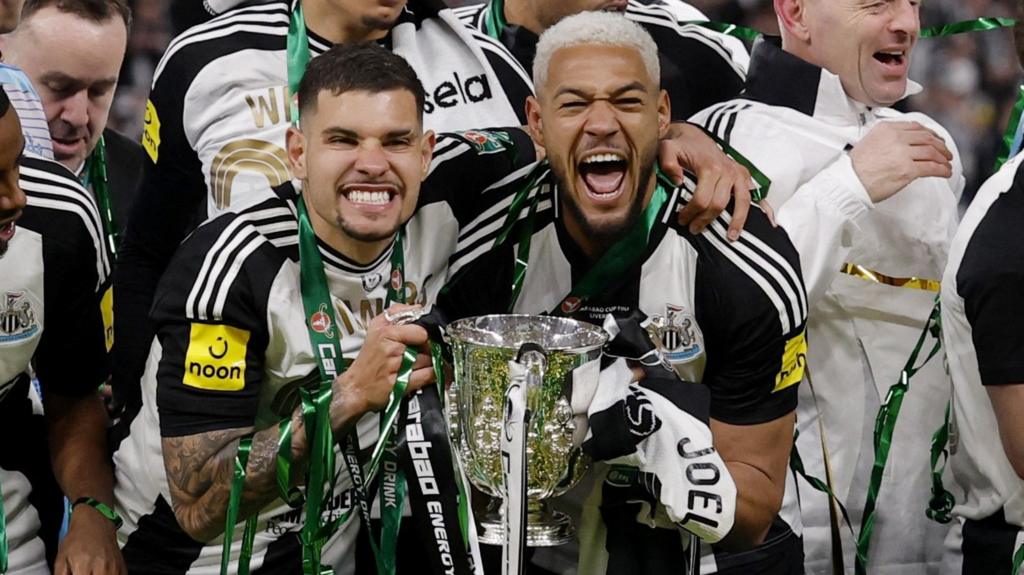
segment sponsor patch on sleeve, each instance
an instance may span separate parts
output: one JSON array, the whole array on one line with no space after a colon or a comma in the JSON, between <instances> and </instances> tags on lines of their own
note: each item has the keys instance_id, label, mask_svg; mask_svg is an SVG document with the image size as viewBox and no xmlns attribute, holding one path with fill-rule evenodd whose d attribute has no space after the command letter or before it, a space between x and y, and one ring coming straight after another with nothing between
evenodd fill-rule
<instances>
[{"instance_id":1,"label":"sponsor patch on sleeve","mask_svg":"<svg viewBox=\"0 0 1024 575\"><path fill-rule=\"evenodd\" d=\"M114 341L114 326L113 303L113 285L106 290L102 298L100 304L101 314L103 323L105 342L107 352L111 351Z\"/></svg>"},{"instance_id":2,"label":"sponsor patch on sleeve","mask_svg":"<svg viewBox=\"0 0 1024 575\"><path fill-rule=\"evenodd\" d=\"M806 363L807 344L804 330L801 333L788 341L783 354L781 369L777 376L773 393L780 391L797 384L803 379Z\"/></svg>"},{"instance_id":3,"label":"sponsor patch on sleeve","mask_svg":"<svg viewBox=\"0 0 1024 575\"><path fill-rule=\"evenodd\" d=\"M200 389L218 391L238 391L244 389L246 365L245 361L250 332L231 326L191 323L189 343L185 358L183 384Z\"/></svg>"},{"instance_id":4,"label":"sponsor patch on sleeve","mask_svg":"<svg viewBox=\"0 0 1024 575\"><path fill-rule=\"evenodd\" d=\"M151 101L147 100L142 138L142 144L152 161L156 164L158 157L158 151L160 143L160 122L155 107Z\"/></svg>"}]
</instances>

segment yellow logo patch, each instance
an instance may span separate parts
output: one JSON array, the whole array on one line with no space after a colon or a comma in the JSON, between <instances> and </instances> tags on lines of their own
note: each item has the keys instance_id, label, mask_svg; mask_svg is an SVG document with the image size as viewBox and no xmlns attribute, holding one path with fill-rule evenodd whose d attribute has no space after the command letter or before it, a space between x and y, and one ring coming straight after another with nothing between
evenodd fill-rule
<instances>
[{"instance_id":1,"label":"yellow logo patch","mask_svg":"<svg viewBox=\"0 0 1024 575\"><path fill-rule=\"evenodd\" d=\"M155 108L152 102L147 100L146 109L144 119L144 127L142 137L142 144L152 161L156 164L158 157L158 150L160 143L160 122Z\"/></svg>"},{"instance_id":2,"label":"yellow logo patch","mask_svg":"<svg viewBox=\"0 0 1024 575\"><path fill-rule=\"evenodd\" d=\"M111 286L105 292L100 302L101 314L104 327L105 341L107 353L111 351L114 341L114 328L113 305L113 287Z\"/></svg>"},{"instance_id":3,"label":"yellow logo patch","mask_svg":"<svg viewBox=\"0 0 1024 575\"><path fill-rule=\"evenodd\" d=\"M799 335L789 340L786 344L782 360L782 368L777 376L773 393L780 391L797 384L803 379L806 364L807 342L803 330Z\"/></svg>"},{"instance_id":4,"label":"yellow logo patch","mask_svg":"<svg viewBox=\"0 0 1024 575\"><path fill-rule=\"evenodd\" d=\"M244 389L246 365L245 361L247 346L250 336L249 331L225 325L216 325L193 323L190 330L190 339L185 359L183 384L197 388L218 391L238 391Z\"/></svg>"}]
</instances>

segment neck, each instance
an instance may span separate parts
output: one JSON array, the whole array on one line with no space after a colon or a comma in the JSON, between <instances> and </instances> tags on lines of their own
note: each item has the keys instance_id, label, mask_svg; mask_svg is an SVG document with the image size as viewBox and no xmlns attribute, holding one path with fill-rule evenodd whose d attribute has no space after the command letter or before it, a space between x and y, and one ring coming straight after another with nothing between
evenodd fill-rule
<instances>
[{"instance_id":1,"label":"neck","mask_svg":"<svg viewBox=\"0 0 1024 575\"><path fill-rule=\"evenodd\" d=\"M302 200L305 204L312 228L316 236L330 247L347 258L361 265L369 264L375 260L390 246L394 239L394 234L382 240L370 241L364 241L351 237L336 223L332 223L323 219L303 195Z\"/></svg>"},{"instance_id":2,"label":"neck","mask_svg":"<svg viewBox=\"0 0 1024 575\"><path fill-rule=\"evenodd\" d=\"M540 23L530 5L528 0L504 0L504 15L506 22L510 25L520 26L529 30L535 34L540 35L546 28Z\"/></svg>"},{"instance_id":3,"label":"neck","mask_svg":"<svg viewBox=\"0 0 1024 575\"><path fill-rule=\"evenodd\" d=\"M630 217L622 229L607 234L597 233L576 219L583 216L573 209L564 209L562 220L566 230L572 240L590 261L596 261L601 257L616 243L628 234L649 205L657 185L657 179L652 175L646 187L642 204L638 213Z\"/></svg>"},{"instance_id":4,"label":"neck","mask_svg":"<svg viewBox=\"0 0 1024 575\"><path fill-rule=\"evenodd\" d=\"M302 4L304 18L307 28L319 36L335 44L368 42L378 40L386 36L388 31L364 26L361 22L356 21L348 14L332 6L325 0L304 0Z\"/></svg>"}]
</instances>

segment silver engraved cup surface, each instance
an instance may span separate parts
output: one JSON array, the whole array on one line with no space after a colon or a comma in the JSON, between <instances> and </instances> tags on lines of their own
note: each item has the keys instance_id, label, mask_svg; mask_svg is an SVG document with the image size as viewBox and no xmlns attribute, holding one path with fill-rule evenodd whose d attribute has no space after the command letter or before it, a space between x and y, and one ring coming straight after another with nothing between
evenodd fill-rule
<instances>
[{"instance_id":1,"label":"silver engraved cup surface","mask_svg":"<svg viewBox=\"0 0 1024 575\"><path fill-rule=\"evenodd\" d=\"M508 362L514 360L519 349L524 343L535 343L543 347L547 355L546 368L538 384L527 389L527 407L531 413L526 442L527 492L531 510L540 509L541 501L560 495L572 487L586 471L589 461L574 443L576 427L570 402L574 369L601 358L601 349L608 336L600 327L574 320L547 316L491 315L464 319L453 323L445 330L453 351L455 381L449 390L451 432L468 478L481 491L496 497L502 494L500 435L503 429L505 392L509 383ZM531 511L528 530L529 545L549 545L564 542L565 538L542 534L543 526L534 524L541 516ZM599 370L585 370L596 378Z\"/></svg>"}]
</instances>

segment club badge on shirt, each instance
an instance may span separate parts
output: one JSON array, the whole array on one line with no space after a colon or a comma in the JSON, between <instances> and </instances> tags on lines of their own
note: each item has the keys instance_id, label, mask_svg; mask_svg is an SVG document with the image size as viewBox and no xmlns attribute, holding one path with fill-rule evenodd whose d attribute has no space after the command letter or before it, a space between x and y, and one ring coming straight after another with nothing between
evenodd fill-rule
<instances>
[{"instance_id":1,"label":"club badge on shirt","mask_svg":"<svg viewBox=\"0 0 1024 575\"><path fill-rule=\"evenodd\" d=\"M33 337L41 329L37 317L36 310L31 297L27 292L17 291L15 292L6 292L0 304L0 345L11 345Z\"/></svg>"}]
</instances>

